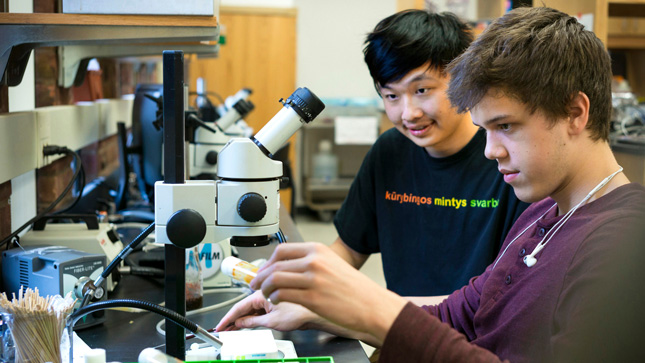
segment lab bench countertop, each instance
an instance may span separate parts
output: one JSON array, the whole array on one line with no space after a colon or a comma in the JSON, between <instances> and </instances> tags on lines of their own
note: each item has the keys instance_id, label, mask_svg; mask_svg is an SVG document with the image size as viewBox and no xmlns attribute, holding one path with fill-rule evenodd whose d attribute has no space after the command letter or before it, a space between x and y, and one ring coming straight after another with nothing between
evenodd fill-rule
<instances>
[{"instance_id":1,"label":"lab bench countertop","mask_svg":"<svg viewBox=\"0 0 645 363\"><path fill-rule=\"evenodd\" d=\"M156 331L156 325L164 318L151 312L133 313L108 309L105 313L106 320L104 323L77 331L78 335L92 348L105 348L107 356L107 361L136 362L140 352L147 347L155 347L163 351L166 339ZM353 362L369 362L359 341L338 337L321 331L309 330L303 331L283 332L273 331L274 338L293 341L298 357L327 356L332 356L335 363ZM108 295L110 299L132 298L149 301L158 304L163 301L163 283L154 279L136 276L124 276L116 290ZM228 305L223 308L189 317L193 321L206 329L214 327L225 314L232 305ZM204 307L233 298L239 294L233 292L211 293L207 290L204 296ZM198 339L188 339L185 347L189 347L194 342L202 342Z\"/></svg>"},{"instance_id":2,"label":"lab bench countertop","mask_svg":"<svg viewBox=\"0 0 645 363\"><path fill-rule=\"evenodd\" d=\"M77 331L78 335L92 348L105 348L107 355L107 361L135 362L140 352L147 347L154 347L165 351L165 337L156 331L156 325L164 318L151 312L133 313L108 309L105 313L106 320L101 324ZM339 337L321 331L309 330L286 332L273 331L275 339L288 340L293 341L298 357L332 356L335 363L353 363L370 362L358 341ZM108 299L134 299L143 300L158 304L164 300L163 279L127 275L122 277L114 291L108 294ZM206 329L213 328L233 305L229 305L219 309L191 316L188 318ZM289 242L303 241L289 214L281 207L280 216L280 226ZM208 306L231 299L240 293L221 291L214 293L206 290L204 296L204 306ZM186 348L194 342L202 342L198 339L186 340Z\"/></svg>"}]
</instances>

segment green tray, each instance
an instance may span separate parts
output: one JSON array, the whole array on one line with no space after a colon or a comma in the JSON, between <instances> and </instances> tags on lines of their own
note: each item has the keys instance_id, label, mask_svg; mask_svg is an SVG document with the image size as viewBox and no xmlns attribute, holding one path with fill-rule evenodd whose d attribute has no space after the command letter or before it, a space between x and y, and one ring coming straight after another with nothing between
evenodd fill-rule
<instances>
[{"instance_id":1,"label":"green tray","mask_svg":"<svg viewBox=\"0 0 645 363\"><path fill-rule=\"evenodd\" d=\"M221 360L207 361L189 362L192 363L275 363L289 363L293 362L316 363L322 363L326 362L330 363L334 363L333 357L304 357L302 358L295 358L273 359L261 359L239 360Z\"/></svg>"}]
</instances>

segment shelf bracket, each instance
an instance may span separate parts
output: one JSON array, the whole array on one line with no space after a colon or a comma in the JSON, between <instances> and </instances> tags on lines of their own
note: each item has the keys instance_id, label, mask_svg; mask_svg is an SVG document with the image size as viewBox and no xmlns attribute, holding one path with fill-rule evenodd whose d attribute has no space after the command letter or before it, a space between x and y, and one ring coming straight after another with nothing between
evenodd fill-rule
<instances>
[{"instance_id":1,"label":"shelf bracket","mask_svg":"<svg viewBox=\"0 0 645 363\"><path fill-rule=\"evenodd\" d=\"M219 49L219 44L147 44L143 45L117 45L113 46L91 45L74 45L62 46L58 47L59 69L58 85L66 88L81 85L85 77L88 61L93 58L118 58L129 57L162 55L163 50L180 50L187 54L195 54L213 56L217 56Z\"/></svg>"},{"instance_id":2,"label":"shelf bracket","mask_svg":"<svg viewBox=\"0 0 645 363\"><path fill-rule=\"evenodd\" d=\"M117 18L127 25L100 24L77 23L65 24L51 22L72 19L68 14L5 14L0 19L0 73L2 77L1 85L17 86L22 80L31 51L37 47L77 45L95 45L99 43L108 48L112 45L139 44L211 41L219 41L219 26L165 25L159 25L159 20L155 25L137 24L128 24L123 17ZM22 23L10 23L11 15L31 15ZM106 17L93 16L89 19L102 20ZM39 23L30 19L45 19ZM157 19L161 17L146 17L143 19ZM216 24L215 19L211 23Z\"/></svg>"}]
</instances>

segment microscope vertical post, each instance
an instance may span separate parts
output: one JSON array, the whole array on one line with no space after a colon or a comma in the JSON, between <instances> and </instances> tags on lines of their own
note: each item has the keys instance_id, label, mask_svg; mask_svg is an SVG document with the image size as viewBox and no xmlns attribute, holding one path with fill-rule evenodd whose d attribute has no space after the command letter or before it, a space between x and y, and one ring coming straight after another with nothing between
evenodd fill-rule
<instances>
[{"instance_id":1,"label":"microscope vertical post","mask_svg":"<svg viewBox=\"0 0 645 363\"><path fill-rule=\"evenodd\" d=\"M184 62L182 51L163 51L163 124L164 146L164 183L171 184L185 184L185 152L184 145L185 141L184 98ZM186 315L185 296L185 250L172 244L165 244L165 297L166 307L182 315ZM181 360L185 359L185 329L166 318L166 353Z\"/></svg>"}]
</instances>

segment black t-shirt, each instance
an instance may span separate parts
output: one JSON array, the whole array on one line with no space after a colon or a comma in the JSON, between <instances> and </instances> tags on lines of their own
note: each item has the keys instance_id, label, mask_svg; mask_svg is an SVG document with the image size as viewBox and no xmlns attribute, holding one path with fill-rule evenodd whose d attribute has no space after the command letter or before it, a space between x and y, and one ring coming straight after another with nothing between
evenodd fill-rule
<instances>
[{"instance_id":1,"label":"black t-shirt","mask_svg":"<svg viewBox=\"0 0 645 363\"><path fill-rule=\"evenodd\" d=\"M455 154L444 158L434 158L395 129L391 129L380 136L367 155L334 222L340 237L349 247L362 254L381 253L387 288L403 296L427 296L448 294L466 284L471 277L481 274L496 256L505 236L516 219L528 205L518 200L511 187L504 182L496 161L484 157L485 134L480 130L465 147Z\"/></svg>"}]
</instances>

